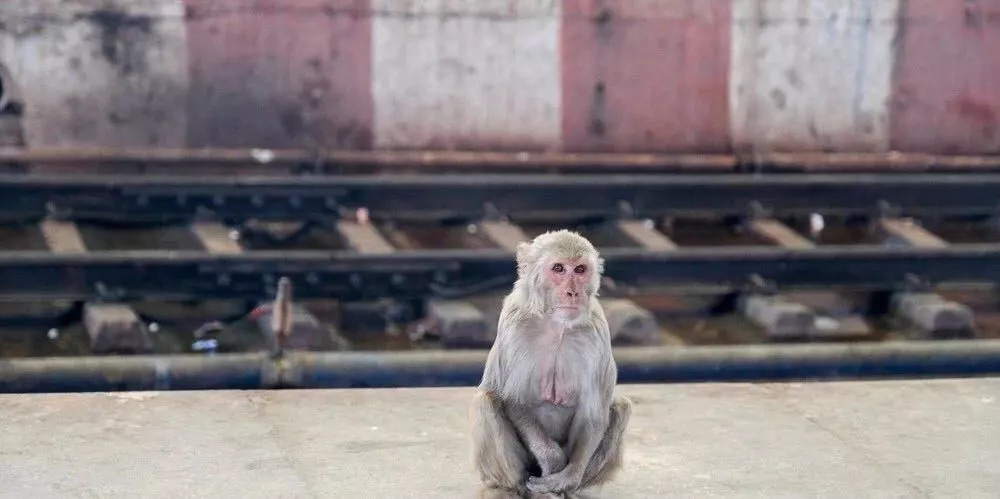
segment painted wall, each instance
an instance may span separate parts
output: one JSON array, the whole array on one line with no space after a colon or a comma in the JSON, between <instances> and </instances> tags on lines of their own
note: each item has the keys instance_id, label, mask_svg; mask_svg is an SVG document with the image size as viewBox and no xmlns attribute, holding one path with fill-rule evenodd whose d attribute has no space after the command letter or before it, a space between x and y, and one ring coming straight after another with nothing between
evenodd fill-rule
<instances>
[{"instance_id":1,"label":"painted wall","mask_svg":"<svg viewBox=\"0 0 1000 499\"><path fill-rule=\"evenodd\" d=\"M1000 0L106 0L8 0L0 3L0 59L10 66L27 96L27 138L32 146L223 146L688 152L803 151L917 151L941 153L1000 153Z\"/></svg>"},{"instance_id":2,"label":"painted wall","mask_svg":"<svg viewBox=\"0 0 1000 499\"><path fill-rule=\"evenodd\" d=\"M153 0L116 0L105 2L103 8L94 8L95 2L48 0L5 0L0 3L0 60L9 68L26 101L25 131L29 145L53 145L164 146L183 144L188 118L184 104L188 94L188 47L183 4Z\"/></svg>"}]
</instances>

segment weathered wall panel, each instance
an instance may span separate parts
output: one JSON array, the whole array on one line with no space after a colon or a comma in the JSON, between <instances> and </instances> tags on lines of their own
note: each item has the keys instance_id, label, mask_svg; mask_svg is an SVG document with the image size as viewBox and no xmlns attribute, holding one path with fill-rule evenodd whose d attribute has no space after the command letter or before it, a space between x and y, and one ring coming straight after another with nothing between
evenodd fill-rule
<instances>
[{"instance_id":1,"label":"weathered wall panel","mask_svg":"<svg viewBox=\"0 0 1000 499\"><path fill-rule=\"evenodd\" d=\"M737 150L806 150L881 151L889 148L889 110L898 0L733 0L733 12L730 97L734 146Z\"/></svg>"},{"instance_id":2,"label":"weathered wall panel","mask_svg":"<svg viewBox=\"0 0 1000 499\"><path fill-rule=\"evenodd\" d=\"M729 149L728 93L730 13L728 1L678 0L565 0L562 31L563 119L563 148L572 151L648 151L723 152Z\"/></svg>"},{"instance_id":3,"label":"weathered wall panel","mask_svg":"<svg viewBox=\"0 0 1000 499\"><path fill-rule=\"evenodd\" d=\"M372 142L371 56L370 44L371 26L368 0L301 0L294 2L278 0L187 0L191 72L191 90L188 100L190 123L188 138L190 145L292 147L321 145L327 147L368 148Z\"/></svg>"},{"instance_id":4,"label":"weathered wall panel","mask_svg":"<svg viewBox=\"0 0 1000 499\"><path fill-rule=\"evenodd\" d=\"M502 149L525 150L707 152L789 150L876 151L891 149L940 153L1000 153L1000 0L67 0L0 0L0 55L22 87L27 101L26 136L32 146L201 146Z\"/></svg>"},{"instance_id":5,"label":"weathered wall panel","mask_svg":"<svg viewBox=\"0 0 1000 499\"><path fill-rule=\"evenodd\" d=\"M0 58L7 64L22 89L27 105L25 124L28 143L32 146L182 146L185 140L186 112L183 104L188 82L183 6L181 0L109 0L105 2L44 0L7 0L0 3Z\"/></svg>"},{"instance_id":6,"label":"weathered wall panel","mask_svg":"<svg viewBox=\"0 0 1000 499\"><path fill-rule=\"evenodd\" d=\"M560 2L553 0L445 0L433 1L374 0L373 5L377 13L373 21L373 84L376 146L383 148L539 149L558 145L560 133L560 85L558 56L560 15Z\"/></svg>"},{"instance_id":7,"label":"weathered wall panel","mask_svg":"<svg viewBox=\"0 0 1000 499\"><path fill-rule=\"evenodd\" d=\"M892 144L894 149L916 151L971 154L1000 152L1000 32L1000 0L908 0L903 14L901 43L897 60L893 106Z\"/></svg>"}]
</instances>

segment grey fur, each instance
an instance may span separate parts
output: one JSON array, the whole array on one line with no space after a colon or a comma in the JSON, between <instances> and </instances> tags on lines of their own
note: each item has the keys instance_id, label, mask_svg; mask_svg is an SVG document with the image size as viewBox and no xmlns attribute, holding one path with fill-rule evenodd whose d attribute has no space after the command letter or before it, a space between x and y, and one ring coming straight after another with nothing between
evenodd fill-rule
<instances>
[{"instance_id":1,"label":"grey fur","mask_svg":"<svg viewBox=\"0 0 1000 499\"><path fill-rule=\"evenodd\" d=\"M482 480L482 497L559 497L609 480L621 465L623 436L631 413L631 401L612 395L617 381L617 369L612 353L608 323L596 297L604 263L590 242L578 234L566 230L541 234L530 244L522 243L517 252L518 281L504 301L495 341L488 356L482 380L472 406L474 462ZM550 294L541 271L555 259L585 258L594 270L586 290L588 307L579 318L571 322L556 320L550 311ZM541 470L541 476L528 476L529 468L535 462Z\"/></svg>"}]
</instances>

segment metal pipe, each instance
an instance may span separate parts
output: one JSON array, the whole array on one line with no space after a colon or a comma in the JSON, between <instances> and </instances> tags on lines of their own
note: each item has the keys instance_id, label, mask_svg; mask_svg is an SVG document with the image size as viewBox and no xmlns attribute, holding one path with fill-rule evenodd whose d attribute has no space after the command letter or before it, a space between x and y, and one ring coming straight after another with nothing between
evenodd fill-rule
<instances>
[{"instance_id":1,"label":"metal pipe","mask_svg":"<svg viewBox=\"0 0 1000 499\"><path fill-rule=\"evenodd\" d=\"M351 352L294 353L293 377L286 380L291 387L308 388L360 388L440 386L471 386L479 384L487 354L486 350L418 351L365 353Z\"/></svg>"},{"instance_id":2,"label":"metal pipe","mask_svg":"<svg viewBox=\"0 0 1000 499\"><path fill-rule=\"evenodd\" d=\"M179 389L332 388L376 387L468 386L478 385L487 353L483 350L455 351L365 352L289 352L283 357L273 358L265 354L223 354L206 357L196 355L20 359L0 361L0 392L44 392ZM1000 375L1000 340L950 340L946 341L837 344L800 344L733 346L652 347L616 347L620 383L712 382L941 376Z\"/></svg>"},{"instance_id":3,"label":"metal pipe","mask_svg":"<svg viewBox=\"0 0 1000 499\"><path fill-rule=\"evenodd\" d=\"M280 366L263 353L227 354L208 357L200 355L116 356L8 359L0 360L0 392L15 393L156 390L252 389L278 387L280 377L277 370Z\"/></svg>"},{"instance_id":4,"label":"metal pipe","mask_svg":"<svg viewBox=\"0 0 1000 499\"><path fill-rule=\"evenodd\" d=\"M614 354L619 368L619 383L642 383L851 378L894 376L951 376L1000 374L1000 340L954 340L950 341L881 343L665 347L617 347ZM442 386L478 385L486 355L485 351L401 352L357 355L349 352L296 354L296 378L288 380L293 386L316 388Z\"/></svg>"},{"instance_id":5,"label":"metal pipe","mask_svg":"<svg viewBox=\"0 0 1000 499\"><path fill-rule=\"evenodd\" d=\"M951 340L947 341L906 341L875 343L801 344L694 347L690 348L621 349L615 354L620 368L620 382L639 383L653 381L703 382L708 381L756 381L802 379L849 379L891 377L958 376L991 375L1000 374L1000 340Z\"/></svg>"}]
</instances>

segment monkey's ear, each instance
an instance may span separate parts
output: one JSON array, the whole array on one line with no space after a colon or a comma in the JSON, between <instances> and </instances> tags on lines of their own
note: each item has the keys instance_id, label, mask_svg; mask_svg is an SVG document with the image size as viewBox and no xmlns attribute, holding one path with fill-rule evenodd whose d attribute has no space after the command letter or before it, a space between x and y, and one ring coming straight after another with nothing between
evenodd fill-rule
<instances>
[{"instance_id":1,"label":"monkey's ear","mask_svg":"<svg viewBox=\"0 0 1000 499\"><path fill-rule=\"evenodd\" d=\"M605 266L605 259L601 257L598 257L596 263L596 269L598 274L603 274Z\"/></svg>"},{"instance_id":2,"label":"monkey's ear","mask_svg":"<svg viewBox=\"0 0 1000 499\"><path fill-rule=\"evenodd\" d=\"M519 276L523 276L526 272L532 261L531 254L531 245L526 242L520 242L516 248L516 259L518 272Z\"/></svg>"}]
</instances>

